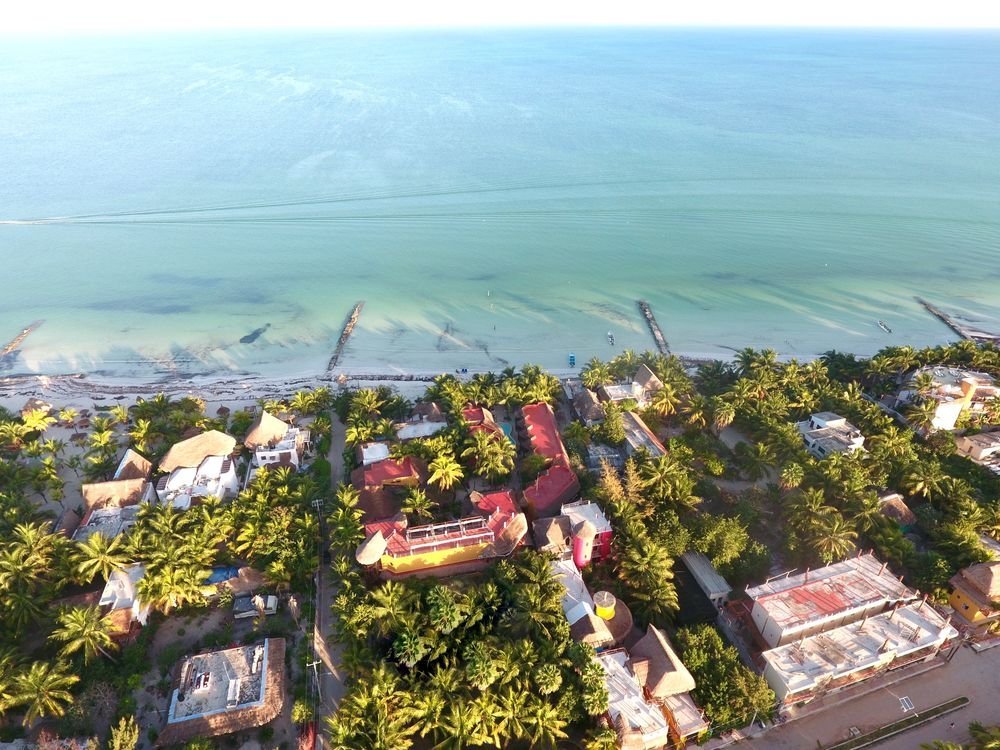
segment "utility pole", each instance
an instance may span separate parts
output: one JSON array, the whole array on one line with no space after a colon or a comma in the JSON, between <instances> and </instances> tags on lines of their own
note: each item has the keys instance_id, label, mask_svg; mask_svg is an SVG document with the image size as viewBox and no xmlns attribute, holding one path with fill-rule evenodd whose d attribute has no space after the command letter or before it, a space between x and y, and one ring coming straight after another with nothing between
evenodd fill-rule
<instances>
[{"instance_id":1,"label":"utility pole","mask_svg":"<svg viewBox=\"0 0 1000 750\"><path fill-rule=\"evenodd\" d=\"M322 702L321 685L320 680L318 674L317 665L323 662L318 659L313 661L306 664L307 668L312 667L314 673L314 677L316 684L317 695L320 703Z\"/></svg>"}]
</instances>

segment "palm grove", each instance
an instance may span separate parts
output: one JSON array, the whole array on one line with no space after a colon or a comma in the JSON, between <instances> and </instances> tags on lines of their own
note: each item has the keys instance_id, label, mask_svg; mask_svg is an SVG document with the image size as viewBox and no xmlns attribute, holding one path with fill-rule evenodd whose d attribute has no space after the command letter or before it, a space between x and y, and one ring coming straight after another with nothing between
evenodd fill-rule
<instances>
[{"instance_id":1,"label":"palm grove","mask_svg":"<svg viewBox=\"0 0 1000 750\"><path fill-rule=\"evenodd\" d=\"M0 413L0 433L3 443L0 458L0 722L16 715L27 728L41 718L60 718L85 703L90 695L111 693L123 723L112 732L112 746L118 748L132 732L133 691L148 668L145 653L152 627L121 652L112 636L112 623L97 606L57 606L58 598L98 588L115 571L137 562L145 566L145 574L138 584L138 596L160 613L207 605L205 582L213 565L245 562L263 571L271 584L290 590L306 588L317 565L315 500L325 495L330 483L328 462L316 461L318 471L299 475L285 469L260 471L251 485L228 505L210 497L187 512L157 504L142 505L134 528L112 540L98 533L79 543L52 531L52 515L39 509L47 503L62 503L65 493L60 471L69 469L73 481L109 479L121 449L127 444L157 459L189 429L229 429L243 435L253 418L247 413L209 418L200 400L186 397L175 401L162 394L131 408L114 407L90 420L90 430L73 435L79 451L65 459L66 445L44 435L56 423L75 427L80 418L74 410L64 410L55 417L32 412L19 419ZM294 395L287 403L268 405L314 415L329 408L329 391L319 389ZM329 418L321 414L311 426L321 439L329 432Z\"/></svg>"}]
</instances>

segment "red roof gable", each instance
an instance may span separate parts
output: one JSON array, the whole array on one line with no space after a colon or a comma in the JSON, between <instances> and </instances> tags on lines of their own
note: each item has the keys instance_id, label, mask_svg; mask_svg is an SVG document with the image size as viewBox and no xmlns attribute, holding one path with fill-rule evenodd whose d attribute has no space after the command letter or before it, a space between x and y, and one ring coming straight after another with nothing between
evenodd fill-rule
<instances>
[{"instance_id":1,"label":"red roof gable","mask_svg":"<svg viewBox=\"0 0 1000 750\"><path fill-rule=\"evenodd\" d=\"M569 462L552 409L546 403L536 403L523 406L521 411L532 449L536 453L556 462L560 462L567 466Z\"/></svg>"},{"instance_id":2,"label":"red roof gable","mask_svg":"<svg viewBox=\"0 0 1000 750\"><path fill-rule=\"evenodd\" d=\"M364 468L362 476L363 487L377 489L394 482L407 479L420 480L421 475L416 462L412 456L407 456L402 459L385 459L371 464Z\"/></svg>"},{"instance_id":3,"label":"red roof gable","mask_svg":"<svg viewBox=\"0 0 1000 750\"><path fill-rule=\"evenodd\" d=\"M555 515L562 504L574 498L579 490L578 478L573 470L563 465L554 465L549 469L542 472L531 486L524 489L523 494L528 503L541 515Z\"/></svg>"}]
</instances>

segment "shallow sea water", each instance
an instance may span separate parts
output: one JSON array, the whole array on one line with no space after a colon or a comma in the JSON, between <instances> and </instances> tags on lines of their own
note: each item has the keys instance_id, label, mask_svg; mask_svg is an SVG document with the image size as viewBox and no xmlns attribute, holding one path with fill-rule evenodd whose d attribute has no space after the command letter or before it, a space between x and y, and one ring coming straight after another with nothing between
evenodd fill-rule
<instances>
[{"instance_id":1,"label":"shallow sea water","mask_svg":"<svg viewBox=\"0 0 1000 750\"><path fill-rule=\"evenodd\" d=\"M961 33L618 31L157 36L136 39L0 40L0 256L3 260L0 339L10 339L31 320L44 319L9 372L128 374L242 372L295 375L323 371L351 305L367 303L340 365L349 369L398 371L496 368L531 361L550 367L653 343L634 301L648 299L674 352L722 357L747 344L805 358L833 348L868 354L889 343L924 346L954 337L914 302L917 295L1000 332L1000 35ZM238 339L267 326L251 345Z\"/></svg>"}]
</instances>

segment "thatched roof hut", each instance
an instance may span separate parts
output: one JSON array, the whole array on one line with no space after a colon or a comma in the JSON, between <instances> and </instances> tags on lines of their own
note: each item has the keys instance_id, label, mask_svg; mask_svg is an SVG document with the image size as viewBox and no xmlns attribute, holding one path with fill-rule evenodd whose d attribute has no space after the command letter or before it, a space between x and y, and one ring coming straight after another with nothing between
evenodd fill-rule
<instances>
[{"instance_id":1,"label":"thatched roof hut","mask_svg":"<svg viewBox=\"0 0 1000 750\"><path fill-rule=\"evenodd\" d=\"M653 698L660 699L690 691L695 688L695 680L674 651L666 635L654 626L649 624L647 634L631 649L630 660L633 672L638 680Z\"/></svg>"},{"instance_id":2,"label":"thatched roof hut","mask_svg":"<svg viewBox=\"0 0 1000 750\"><path fill-rule=\"evenodd\" d=\"M228 456L232 454L236 445L236 438L216 430L210 430L174 444L161 461L159 467L161 471L170 472L177 468L199 466L204 459L210 456Z\"/></svg>"},{"instance_id":3,"label":"thatched roof hut","mask_svg":"<svg viewBox=\"0 0 1000 750\"><path fill-rule=\"evenodd\" d=\"M281 441L289 431L289 425L263 409L260 414L247 433L243 441L244 445L251 450L274 445Z\"/></svg>"}]
</instances>

